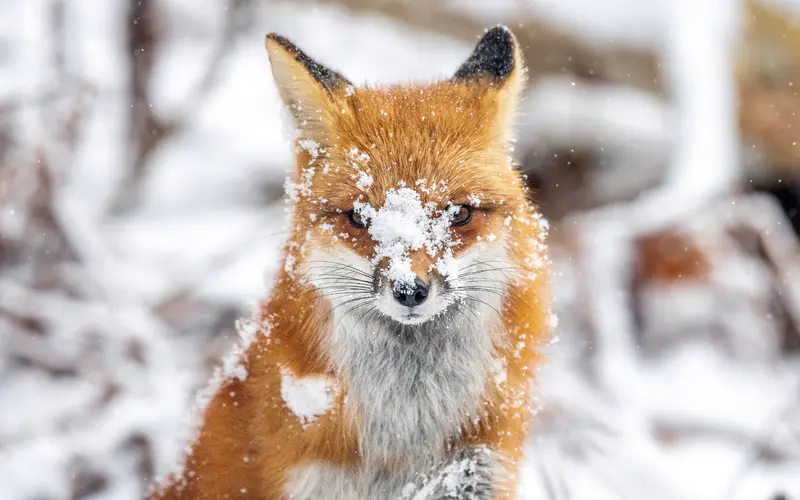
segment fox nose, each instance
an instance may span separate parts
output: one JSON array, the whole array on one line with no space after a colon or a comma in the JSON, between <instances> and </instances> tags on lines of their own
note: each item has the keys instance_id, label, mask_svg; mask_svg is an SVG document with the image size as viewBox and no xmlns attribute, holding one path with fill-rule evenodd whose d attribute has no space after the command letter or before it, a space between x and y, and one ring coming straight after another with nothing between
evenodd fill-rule
<instances>
[{"instance_id":1,"label":"fox nose","mask_svg":"<svg viewBox=\"0 0 800 500\"><path fill-rule=\"evenodd\" d=\"M429 292L429 287L423 280L417 277L414 282L413 287L402 287L399 289L394 291L394 298L401 304L410 307L418 306L423 303L427 299Z\"/></svg>"}]
</instances>

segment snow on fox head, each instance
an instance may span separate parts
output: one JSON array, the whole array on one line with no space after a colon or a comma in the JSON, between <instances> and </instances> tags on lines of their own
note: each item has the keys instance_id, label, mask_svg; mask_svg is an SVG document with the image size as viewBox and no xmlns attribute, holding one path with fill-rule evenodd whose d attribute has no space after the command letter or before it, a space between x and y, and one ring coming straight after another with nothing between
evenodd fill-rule
<instances>
[{"instance_id":1,"label":"snow on fox head","mask_svg":"<svg viewBox=\"0 0 800 500\"><path fill-rule=\"evenodd\" d=\"M428 85L392 86L384 88L356 87L340 74L317 63L284 38L270 34L266 42L278 88L298 127L298 172L287 188L294 208L292 237L284 271L298 280L312 285L329 300L334 319L347 316L392 321L401 325L417 325L450 315L487 316L500 309L508 284L523 273L536 273L538 255L543 255L544 223L527 203L523 186L511 160L511 125L524 75L515 38L505 27L490 29L451 79ZM512 236L516 227L532 233L522 246Z\"/></svg>"}]
</instances>

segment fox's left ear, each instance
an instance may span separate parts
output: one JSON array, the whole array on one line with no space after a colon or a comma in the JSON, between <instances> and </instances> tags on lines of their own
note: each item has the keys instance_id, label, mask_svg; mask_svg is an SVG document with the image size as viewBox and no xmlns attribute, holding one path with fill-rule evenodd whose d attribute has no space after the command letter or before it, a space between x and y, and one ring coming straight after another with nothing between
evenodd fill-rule
<instances>
[{"instance_id":1,"label":"fox's left ear","mask_svg":"<svg viewBox=\"0 0 800 500\"><path fill-rule=\"evenodd\" d=\"M504 26L497 26L487 31L479 41L472 54L458 69L452 79L454 83L474 85L485 88L489 94L495 97L497 108L497 121L498 125L505 128L502 135L510 135L510 128L516 111L518 100L524 85L526 73L517 41L512 32Z\"/></svg>"},{"instance_id":2,"label":"fox's left ear","mask_svg":"<svg viewBox=\"0 0 800 500\"><path fill-rule=\"evenodd\" d=\"M266 36L265 43L269 56L275 81L282 99L294 117L297 126L303 136L316 139L324 143L330 127L345 105L343 96L347 93L346 89L353 86L346 78L339 73L326 67L312 59L286 38L276 33L271 33Z\"/></svg>"}]
</instances>

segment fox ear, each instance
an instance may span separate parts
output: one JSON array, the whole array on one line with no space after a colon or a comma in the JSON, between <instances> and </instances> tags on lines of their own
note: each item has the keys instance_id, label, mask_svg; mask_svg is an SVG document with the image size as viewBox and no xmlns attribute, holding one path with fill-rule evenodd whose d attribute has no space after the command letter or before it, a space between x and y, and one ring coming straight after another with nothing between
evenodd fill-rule
<instances>
[{"instance_id":1,"label":"fox ear","mask_svg":"<svg viewBox=\"0 0 800 500\"><path fill-rule=\"evenodd\" d=\"M284 37L275 33L271 33L266 36L265 43L275 80L282 99L294 117L297 126L304 136L324 139L327 131L344 104L342 96L346 93L346 89L352 85L347 79L337 72L325 67L312 59Z\"/></svg>"},{"instance_id":2,"label":"fox ear","mask_svg":"<svg viewBox=\"0 0 800 500\"><path fill-rule=\"evenodd\" d=\"M458 69L451 80L456 83L485 87L489 93L495 96L498 115L497 123L505 129L503 135L510 135L506 133L514 117L519 97L525 82L525 70L518 44L512 32L504 26L496 26L487 31L479 41L471 55Z\"/></svg>"}]
</instances>

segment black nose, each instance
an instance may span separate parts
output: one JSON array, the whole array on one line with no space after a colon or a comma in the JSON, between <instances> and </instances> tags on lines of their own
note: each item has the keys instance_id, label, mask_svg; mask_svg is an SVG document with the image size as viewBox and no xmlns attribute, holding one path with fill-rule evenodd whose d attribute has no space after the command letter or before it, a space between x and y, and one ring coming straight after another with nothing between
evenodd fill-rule
<instances>
[{"instance_id":1,"label":"black nose","mask_svg":"<svg viewBox=\"0 0 800 500\"><path fill-rule=\"evenodd\" d=\"M427 298L429 293L429 289L427 285L424 281L417 277L414 282L413 287L402 287L398 290L394 290L394 298L403 305L410 307L417 306L423 303Z\"/></svg>"}]
</instances>

